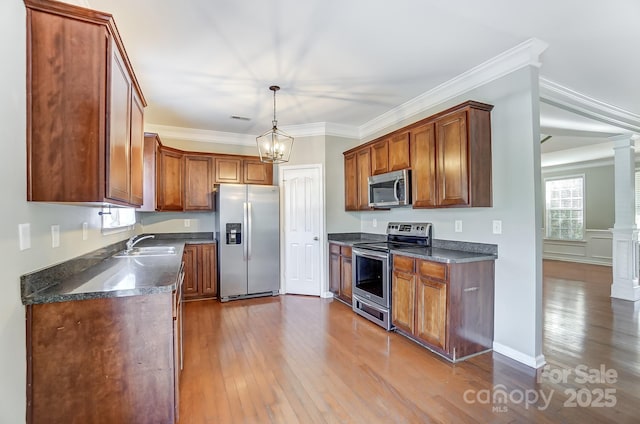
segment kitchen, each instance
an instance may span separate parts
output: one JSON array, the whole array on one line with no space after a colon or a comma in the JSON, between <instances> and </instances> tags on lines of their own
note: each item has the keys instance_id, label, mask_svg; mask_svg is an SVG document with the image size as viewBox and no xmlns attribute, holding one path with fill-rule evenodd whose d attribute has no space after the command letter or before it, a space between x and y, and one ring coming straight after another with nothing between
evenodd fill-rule
<instances>
[{"instance_id":1,"label":"kitchen","mask_svg":"<svg viewBox=\"0 0 640 424\"><path fill-rule=\"evenodd\" d=\"M524 141L531 139L535 131L537 118L532 107L535 88L530 77L537 73L535 69L525 68L424 111L422 117L431 115L470 98L495 105L492 113L493 173L493 208L468 211L447 211L415 212L409 209L387 212L345 212L342 153L359 144L360 140L334 134L313 135L295 139L299 150L294 149L291 164L322 164L325 168L325 197L326 227L322 237L323 243L327 241L327 234L357 231L381 234L388 221L415 221L426 216L434 224L437 238L471 240L500 246L500 259L496 265L496 327L495 342L502 346L502 351L533 365L540 352L540 342L535 334L535 306L529 301L539 288L535 263L527 258L535 257L536 236L533 225L537 211L534 198L522 198L521 192L530 192L538 182L534 175L535 148ZM3 364L23 364L25 356L23 327L24 313L17 284L20 275L61 262L125 239L136 233L200 231L206 232L215 230L211 214L177 213L165 218L155 216L143 217L132 232L103 236L100 232L100 220L94 208L51 204L29 204L25 202L26 183L23 178L26 162L23 149L7 142L6 153L2 167L4 180L17 183L5 186L6 200L20 205L6 212L12 223L4 239L7 264L16 264L3 270L8 289L7 304L3 311L4 321L12 323L3 327L3 339L16 346L15 350L3 352ZM24 110L24 6L19 2L6 6L8 21L4 27L11 31L10 39L23 40L7 47L7 55L16 58L16 69L8 72L7 89L15 103L3 104L3 115L16 118L7 120L10 139L24 140L25 117L17 112ZM23 222L32 222L32 249L16 252L17 241L14 227ZM178 140L170 146L192 151L208 151L255 155L255 149L243 148L229 152L229 145L212 146L206 143L199 143L197 148L184 148ZM14 410L14 405L24 404L23 390L8 389L2 400L2 412ZM24 367L8 365L4 374L19 387L24 381ZM50 225L60 225L60 249L50 249ZM506 232L501 236L493 235L491 224L496 219L501 220ZM463 236L457 235L454 228L454 220L463 220ZM523 333L523 327L508 317L519 316L520 322L534 323ZM82 222L90 224L87 240L83 241ZM380 132L388 132L409 123L408 119ZM517 235L507 228L523 228ZM23 416L19 410L14 416Z\"/></svg>"}]
</instances>

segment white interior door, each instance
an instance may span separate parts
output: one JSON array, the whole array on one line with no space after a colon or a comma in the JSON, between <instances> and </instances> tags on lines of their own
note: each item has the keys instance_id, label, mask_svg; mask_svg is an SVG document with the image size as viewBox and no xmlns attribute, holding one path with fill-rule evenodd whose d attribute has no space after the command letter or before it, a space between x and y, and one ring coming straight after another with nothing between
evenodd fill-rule
<instances>
[{"instance_id":1,"label":"white interior door","mask_svg":"<svg viewBox=\"0 0 640 424\"><path fill-rule=\"evenodd\" d=\"M322 197L320 179L320 166L311 166L307 167L282 168L284 238L285 242L285 293L311 295L321 295L321 255L320 248L322 244L321 223L321 211Z\"/></svg>"}]
</instances>

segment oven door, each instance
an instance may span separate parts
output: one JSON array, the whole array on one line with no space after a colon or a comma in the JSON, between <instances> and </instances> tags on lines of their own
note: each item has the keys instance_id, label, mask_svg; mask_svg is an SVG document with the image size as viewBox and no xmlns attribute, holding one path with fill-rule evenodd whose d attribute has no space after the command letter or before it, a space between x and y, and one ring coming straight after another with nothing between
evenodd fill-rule
<instances>
[{"instance_id":1,"label":"oven door","mask_svg":"<svg viewBox=\"0 0 640 424\"><path fill-rule=\"evenodd\" d=\"M353 293L368 302L372 302L387 309L390 307L389 272L389 254L386 252L380 252L367 250L360 248L353 248L352 253L352 275Z\"/></svg>"}]
</instances>

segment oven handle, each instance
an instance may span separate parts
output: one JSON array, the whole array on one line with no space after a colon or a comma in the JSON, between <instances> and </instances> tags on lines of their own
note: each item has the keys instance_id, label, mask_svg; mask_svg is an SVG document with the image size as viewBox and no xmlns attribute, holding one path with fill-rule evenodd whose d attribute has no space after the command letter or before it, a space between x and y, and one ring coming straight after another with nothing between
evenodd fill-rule
<instances>
[{"instance_id":1,"label":"oven handle","mask_svg":"<svg viewBox=\"0 0 640 424\"><path fill-rule=\"evenodd\" d=\"M353 248L352 252L354 256L355 255L356 255L372 259L378 259L387 260L389 256L387 253L380 253L362 250L358 248Z\"/></svg>"}]
</instances>

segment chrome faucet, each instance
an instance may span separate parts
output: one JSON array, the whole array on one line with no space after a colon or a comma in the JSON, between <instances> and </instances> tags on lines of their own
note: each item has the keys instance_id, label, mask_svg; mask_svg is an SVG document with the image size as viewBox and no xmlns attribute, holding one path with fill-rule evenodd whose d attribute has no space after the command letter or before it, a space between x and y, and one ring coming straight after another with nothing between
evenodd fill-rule
<instances>
[{"instance_id":1,"label":"chrome faucet","mask_svg":"<svg viewBox=\"0 0 640 424\"><path fill-rule=\"evenodd\" d=\"M155 235L147 235L137 239L135 238L139 236L132 236L126 243L126 248L125 252L128 253L132 250L135 245L143 240L151 238L155 238Z\"/></svg>"}]
</instances>

